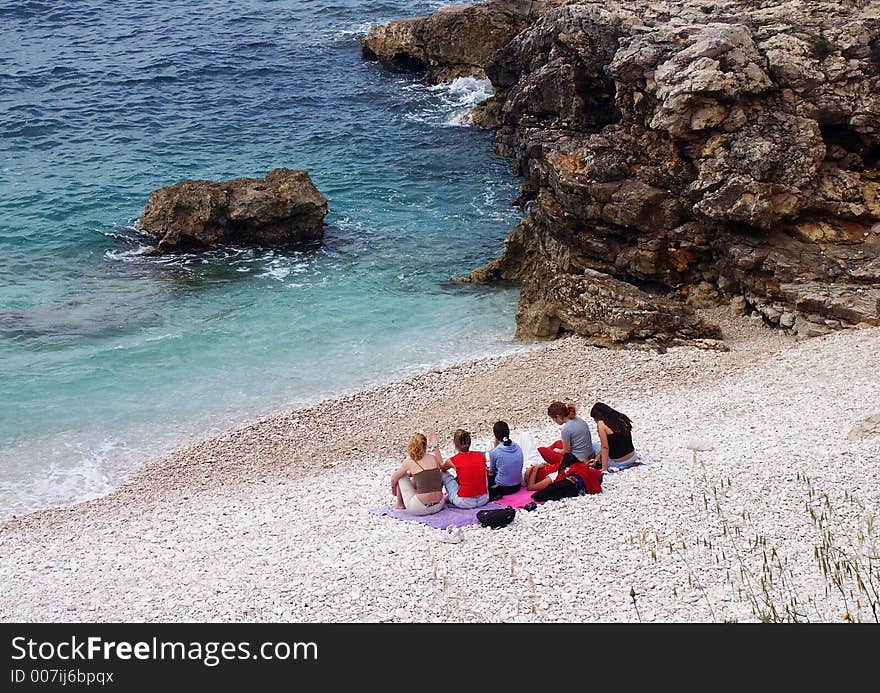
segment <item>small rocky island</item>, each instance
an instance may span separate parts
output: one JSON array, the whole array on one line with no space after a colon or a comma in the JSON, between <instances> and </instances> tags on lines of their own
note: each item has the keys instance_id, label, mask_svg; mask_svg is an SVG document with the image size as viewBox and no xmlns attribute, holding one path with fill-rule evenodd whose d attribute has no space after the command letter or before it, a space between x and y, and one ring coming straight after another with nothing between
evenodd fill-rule
<instances>
[{"instance_id":1,"label":"small rocky island","mask_svg":"<svg viewBox=\"0 0 880 693\"><path fill-rule=\"evenodd\" d=\"M327 200L315 187L306 171L276 168L263 179L242 178L221 182L203 180L183 181L152 192L139 222L140 230L158 238L157 252L187 251L224 243L245 244L283 244L297 245L319 241L323 238L323 222L328 210Z\"/></svg>"},{"instance_id":2,"label":"small rocky island","mask_svg":"<svg viewBox=\"0 0 880 693\"><path fill-rule=\"evenodd\" d=\"M519 200L527 214L507 238L501 257L467 277L472 282L517 281L523 285L516 319L519 336L551 338L565 331L586 335L596 344L642 343L659 346L717 337L718 329L702 320L694 310L729 302L803 338L845 327L880 324L880 7L876 0L725 2L682 0L495 0L475 5L453 6L426 18L399 20L371 30L363 42L364 58L424 71L431 83L466 74L487 76L495 95L475 110L474 123L495 129L494 146L524 179Z\"/></svg>"}]
</instances>

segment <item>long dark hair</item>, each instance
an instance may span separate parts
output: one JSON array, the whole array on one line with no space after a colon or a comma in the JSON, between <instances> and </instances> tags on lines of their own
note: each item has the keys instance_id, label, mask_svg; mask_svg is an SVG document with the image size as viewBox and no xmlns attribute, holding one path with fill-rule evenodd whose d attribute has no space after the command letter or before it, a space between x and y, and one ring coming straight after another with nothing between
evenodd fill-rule
<instances>
[{"instance_id":1,"label":"long dark hair","mask_svg":"<svg viewBox=\"0 0 880 693\"><path fill-rule=\"evenodd\" d=\"M610 429L616 433L629 432L632 428L631 420L624 414L615 410L602 402L598 402L591 408L590 415L595 421L603 421Z\"/></svg>"},{"instance_id":2,"label":"long dark hair","mask_svg":"<svg viewBox=\"0 0 880 693\"><path fill-rule=\"evenodd\" d=\"M496 439L500 441L506 446L510 446L512 442L509 437L510 433L509 425L503 421L497 421L493 427L493 432Z\"/></svg>"}]
</instances>

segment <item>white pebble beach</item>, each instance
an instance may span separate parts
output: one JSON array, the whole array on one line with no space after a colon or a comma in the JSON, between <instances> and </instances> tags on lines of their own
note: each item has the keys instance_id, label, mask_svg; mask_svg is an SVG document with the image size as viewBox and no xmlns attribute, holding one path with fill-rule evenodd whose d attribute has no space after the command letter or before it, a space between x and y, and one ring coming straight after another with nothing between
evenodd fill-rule
<instances>
[{"instance_id":1,"label":"white pebble beach","mask_svg":"<svg viewBox=\"0 0 880 693\"><path fill-rule=\"evenodd\" d=\"M293 412L279 413L156 459L109 496L68 507L45 510L9 520L0 527L0 621L417 622L689 622L782 620L873 621L878 599L860 591L851 575L836 580L816 557L829 550L879 587L876 531L872 519L880 508L880 437L877 426L857 426L880 411L880 328L854 329L800 342L745 319L721 316L730 352L678 347L664 352L598 349L573 336L508 355L455 365ZM508 420L515 435L529 430L541 446L556 440L558 429L546 415L547 404L554 400L575 400L584 418L598 399L631 416L634 442L647 464L604 478L603 493L546 503L533 512L518 511L513 524L498 530L467 526L461 543L442 543L442 530L371 514L370 509L392 502L388 482L413 431L437 428L445 457L452 453L451 432L459 426L472 430L477 448L486 443L495 419ZM807 502L816 514L826 511L830 537L817 530Z\"/></svg>"}]
</instances>

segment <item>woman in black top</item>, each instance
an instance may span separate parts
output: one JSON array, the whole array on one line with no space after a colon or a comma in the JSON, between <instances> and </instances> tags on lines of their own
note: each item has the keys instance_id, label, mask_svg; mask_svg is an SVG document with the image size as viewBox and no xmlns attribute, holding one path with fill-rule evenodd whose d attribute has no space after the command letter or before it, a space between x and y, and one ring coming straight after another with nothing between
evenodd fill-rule
<instances>
[{"instance_id":1,"label":"woman in black top","mask_svg":"<svg viewBox=\"0 0 880 693\"><path fill-rule=\"evenodd\" d=\"M592 465L604 472L610 468L614 470L624 469L635 463L638 457L633 445L631 433L632 429L632 423L626 415L613 409L604 403L598 402L590 410L590 415L596 422L600 441L593 446L597 456Z\"/></svg>"}]
</instances>

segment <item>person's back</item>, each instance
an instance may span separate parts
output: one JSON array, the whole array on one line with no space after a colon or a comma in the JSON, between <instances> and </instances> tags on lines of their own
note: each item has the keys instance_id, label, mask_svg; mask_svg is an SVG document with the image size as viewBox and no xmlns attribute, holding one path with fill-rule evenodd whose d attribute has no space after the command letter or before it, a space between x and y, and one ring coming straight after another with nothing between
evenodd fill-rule
<instances>
[{"instance_id":1,"label":"person's back","mask_svg":"<svg viewBox=\"0 0 880 693\"><path fill-rule=\"evenodd\" d=\"M487 492L486 462L483 452L469 451L456 454L450 460L454 467L459 485L458 494L463 497L472 498L481 496Z\"/></svg>"},{"instance_id":2,"label":"person's back","mask_svg":"<svg viewBox=\"0 0 880 693\"><path fill-rule=\"evenodd\" d=\"M397 508L404 508L415 515L426 515L438 512L444 507L442 471L442 459L436 439L436 434L432 434L432 445L433 455L428 453L428 440L424 434L418 433L412 436L407 446L408 458L400 465L391 478L391 493L397 497Z\"/></svg>"},{"instance_id":3,"label":"person's back","mask_svg":"<svg viewBox=\"0 0 880 693\"><path fill-rule=\"evenodd\" d=\"M495 484L499 486L519 486L522 480L522 474L524 459L522 450L517 443L511 440L498 445L490 451L491 470L495 472Z\"/></svg>"},{"instance_id":4,"label":"person's back","mask_svg":"<svg viewBox=\"0 0 880 693\"><path fill-rule=\"evenodd\" d=\"M412 460L418 469L411 477L411 481L420 500L424 501L425 496L431 496L443 490L442 477L442 471L433 455L425 455L420 461Z\"/></svg>"},{"instance_id":5,"label":"person's back","mask_svg":"<svg viewBox=\"0 0 880 693\"><path fill-rule=\"evenodd\" d=\"M613 432L606 434L609 447L609 458L615 460L625 458L632 455L634 451L631 430L625 430L618 432Z\"/></svg>"},{"instance_id":6,"label":"person's back","mask_svg":"<svg viewBox=\"0 0 880 693\"><path fill-rule=\"evenodd\" d=\"M632 438L632 422L629 417L601 402L596 402L589 413L596 423L600 440L599 444L594 445L597 458L596 464L604 471L608 469L621 470L633 465L637 462L638 454L635 450Z\"/></svg>"},{"instance_id":7,"label":"person's back","mask_svg":"<svg viewBox=\"0 0 880 693\"><path fill-rule=\"evenodd\" d=\"M447 470L454 467L455 475L443 473L443 484L447 492L449 502L456 507L470 509L485 505L489 498L485 457L482 452L470 451L471 438L470 433L462 429L457 429L453 436L453 441L457 454L441 465L442 469Z\"/></svg>"},{"instance_id":8,"label":"person's back","mask_svg":"<svg viewBox=\"0 0 880 693\"><path fill-rule=\"evenodd\" d=\"M510 438L510 430L508 424L503 421L497 421L493 427L493 433L495 437L495 446L489 451L490 467L488 474L490 478L489 493L489 500L496 500L501 496L516 492L520 488L522 481L524 458L523 452L519 445Z\"/></svg>"},{"instance_id":9,"label":"person's back","mask_svg":"<svg viewBox=\"0 0 880 693\"><path fill-rule=\"evenodd\" d=\"M561 438L563 442L568 442L571 447L571 453L580 460L585 460L592 459L594 454L591 432L588 424L581 417L575 416L568 420L562 425L561 434Z\"/></svg>"}]
</instances>

